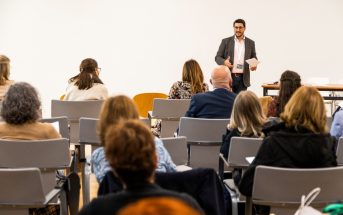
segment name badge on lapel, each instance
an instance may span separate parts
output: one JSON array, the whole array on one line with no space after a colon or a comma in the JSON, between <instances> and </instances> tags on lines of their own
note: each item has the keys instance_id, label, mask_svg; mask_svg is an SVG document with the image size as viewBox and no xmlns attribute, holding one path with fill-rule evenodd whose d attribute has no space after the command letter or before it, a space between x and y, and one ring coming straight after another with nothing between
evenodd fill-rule
<instances>
[{"instance_id":1,"label":"name badge on lapel","mask_svg":"<svg viewBox=\"0 0 343 215\"><path fill-rule=\"evenodd\" d=\"M235 68L239 69L243 69L243 64L237 64L237 67Z\"/></svg>"}]
</instances>

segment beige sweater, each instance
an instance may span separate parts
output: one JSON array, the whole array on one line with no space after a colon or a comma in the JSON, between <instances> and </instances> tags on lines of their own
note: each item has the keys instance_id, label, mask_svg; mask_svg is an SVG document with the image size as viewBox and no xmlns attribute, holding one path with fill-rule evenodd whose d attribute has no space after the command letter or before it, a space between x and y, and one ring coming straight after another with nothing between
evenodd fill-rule
<instances>
[{"instance_id":1,"label":"beige sweater","mask_svg":"<svg viewBox=\"0 0 343 215\"><path fill-rule=\"evenodd\" d=\"M3 139L24 140L33 140L50 139L61 138L60 134L56 131L54 127L48 123L34 122L36 123L27 123L20 125L14 125L8 124L5 122L1 122L0 125L0 138Z\"/></svg>"},{"instance_id":2,"label":"beige sweater","mask_svg":"<svg viewBox=\"0 0 343 215\"><path fill-rule=\"evenodd\" d=\"M77 86L74 85L75 82L71 82L67 88L64 98L64 100L69 101L75 101L94 100L105 100L108 96L108 91L105 85L96 83L90 89L86 90L79 90Z\"/></svg>"}]
</instances>

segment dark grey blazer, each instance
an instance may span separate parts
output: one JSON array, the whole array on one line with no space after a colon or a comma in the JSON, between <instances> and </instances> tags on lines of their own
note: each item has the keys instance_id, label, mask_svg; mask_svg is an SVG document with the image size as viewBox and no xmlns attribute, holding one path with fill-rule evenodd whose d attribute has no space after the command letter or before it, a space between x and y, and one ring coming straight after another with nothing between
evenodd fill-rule
<instances>
[{"instance_id":1,"label":"dark grey blazer","mask_svg":"<svg viewBox=\"0 0 343 215\"><path fill-rule=\"evenodd\" d=\"M230 63L233 64L234 60L234 45L235 41L234 40L234 36L233 36L223 39L219 47L219 49L216 55L215 60L216 61L218 65L224 65L224 61L230 56ZM248 87L250 86L250 73L249 66L245 61L246 60L251 58L255 58L257 59L255 47L255 42L249 38L245 37L245 48L244 64L243 77L243 81L245 86Z\"/></svg>"}]
</instances>

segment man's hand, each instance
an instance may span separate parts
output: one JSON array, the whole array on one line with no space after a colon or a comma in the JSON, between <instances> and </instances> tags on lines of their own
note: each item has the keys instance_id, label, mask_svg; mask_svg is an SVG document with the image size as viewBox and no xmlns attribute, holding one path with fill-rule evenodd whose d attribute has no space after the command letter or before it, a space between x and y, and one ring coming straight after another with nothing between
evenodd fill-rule
<instances>
[{"instance_id":1,"label":"man's hand","mask_svg":"<svg viewBox=\"0 0 343 215\"><path fill-rule=\"evenodd\" d=\"M234 68L233 67L233 66L228 59L224 61L224 65L228 67L230 69Z\"/></svg>"},{"instance_id":2,"label":"man's hand","mask_svg":"<svg viewBox=\"0 0 343 215\"><path fill-rule=\"evenodd\" d=\"M257 68L257 66L253 66L255 67L250 67L251 72L252 71L255 71Z\"/></svg>"}]
</instances>

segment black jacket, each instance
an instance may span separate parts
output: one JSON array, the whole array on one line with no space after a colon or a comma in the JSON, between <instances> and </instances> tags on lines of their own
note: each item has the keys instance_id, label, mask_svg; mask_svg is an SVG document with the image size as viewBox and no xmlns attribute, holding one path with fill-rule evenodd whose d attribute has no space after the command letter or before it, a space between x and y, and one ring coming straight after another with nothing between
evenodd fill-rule
<instances>
[{"instance_id":1,"label":"black jacket","mask_svg":"<svg viewBox=\"0 0 343 215\"><path fill-rule=\"evenodd\" d=\"M315 134L304 128L287 128L284 123L280 123L265 130L264 132L268 135L264 140L254 160L247 170L244 174L238 188L242 194L248 196L252 195L253 182L255 169L257 165L262 165L278 167L297 168L316 168L337 166L335 151L335 140L328 134Z\"/></svg>"},{"instance_id":2,"label":"black jacket","mask_svg":"<svg viewBox=\"0 0 343 215\"><path fill-rule=\"evenodd\" d=\"M117 193L112 193L105 196L100 196L89 203L90 204L85 205L79 213L81 215L90 215L94 214L111 215L115 215L122 208L129 204L145 198L154 197L171 197L176 198L182 201L198 211L202 214L204 214L203 211L198 204L193 198L188 195L184 193L179 193L163 189L156 185L152 184L142 184L127 189Z\"/></svg>"}]
</instances>

